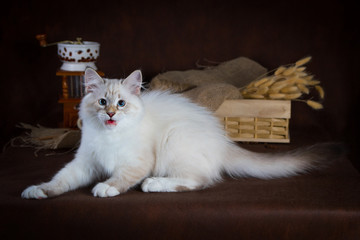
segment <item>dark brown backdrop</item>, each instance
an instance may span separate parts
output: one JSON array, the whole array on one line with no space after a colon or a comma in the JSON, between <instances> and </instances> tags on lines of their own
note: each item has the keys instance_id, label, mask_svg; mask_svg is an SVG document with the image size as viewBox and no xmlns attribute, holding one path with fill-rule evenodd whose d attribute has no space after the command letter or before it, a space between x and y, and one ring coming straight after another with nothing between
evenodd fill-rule
<instances>
[{"instance_id":1,"label":"dark brown backdrop","mask_svg":"<svg viewBox=\"0 0 360 240\"><path fill-rule=\"evenodd\" d=\"M54 127L61 121L61 106L57 102L61 86L60 81L54 74L61 64L56 55L56 47L40 48L34 36L39 33L47 33L49 42L69 39L72 40L79 36L86 40L101 42L101 57L96 65L110 77L124 77L135 69L142 69L146 80L161 72L169 70L183 70L195 67L195 62L205 58L215 61L223 61L242 56L248 57L271 69L283 64L293 62L304 56L312 55L313 59L308 69L321 80L326 92L325 110L317 112L300 103L294 103L291 124L292 128L310 129L314 128L323 130L331 138L337 140L346 140L357 150L356 137L360 129L354 115L357 111L359 100L359 29L356 23L358 11L350 1L251 1L206 0L202 1L71 1L58 3L46 1L31 1L21 0L5 4L2 8L0 40L1 68L0 92L1 100L1 145L20 132L14 127L18 121Z\"/></svg>"}]
</instances>

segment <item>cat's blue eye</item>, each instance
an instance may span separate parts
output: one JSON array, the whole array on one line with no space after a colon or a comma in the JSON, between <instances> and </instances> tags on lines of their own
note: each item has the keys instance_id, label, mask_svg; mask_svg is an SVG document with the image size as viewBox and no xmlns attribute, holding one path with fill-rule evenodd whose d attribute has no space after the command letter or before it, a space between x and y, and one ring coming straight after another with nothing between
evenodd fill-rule
<instances>
[{"instance_id":1,"label":"cat's blue eye","mask_svg":"<svg viewBox=\"0 0 360 240\"><path fill-rule=\"evenodd\" d=\"M126 105L126 101L124 100L119 100L118 103L119 108L120 107L124 107Z\"/></svg>"},{"instance_id":2,"label":"cat's blue eye","mask_svg":"<svg viewBox=\"0 0 360 240\"><path fill-rule=\"evenodd\" d=\"M104 99L102 98L98 100L98 102L101 106L105 106L107 103L108 102Z\"/></svg>"}]
</instances>

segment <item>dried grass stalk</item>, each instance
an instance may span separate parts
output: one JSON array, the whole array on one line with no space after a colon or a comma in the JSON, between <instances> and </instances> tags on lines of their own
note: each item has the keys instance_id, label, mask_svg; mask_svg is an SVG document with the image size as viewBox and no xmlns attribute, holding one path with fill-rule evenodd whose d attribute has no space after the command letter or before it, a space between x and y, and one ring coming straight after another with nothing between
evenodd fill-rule
<instances>
[{"instance_id":1,"label":"dried grass stalk","mask_svg":"<svg viewBox=\"0 0 360 240\"><path fill-rule=\"evenodd\" d=\"M244 98L267 99L279 99L296 100L309 95L311 92L311 88L315 88L317 91L320 98L324 99L325 94L324 90L320 85L320 81L314 79L314 76L308 73L304 65L311 60L311 56L300 59L292 64L281 66L276 69L271 71L264 75L260 79L256 79L246 86L246 87L240 90ZM302 100L315 109L322 109L323 107L321 103L311 100Z\"/></svg>"}]
</instances>

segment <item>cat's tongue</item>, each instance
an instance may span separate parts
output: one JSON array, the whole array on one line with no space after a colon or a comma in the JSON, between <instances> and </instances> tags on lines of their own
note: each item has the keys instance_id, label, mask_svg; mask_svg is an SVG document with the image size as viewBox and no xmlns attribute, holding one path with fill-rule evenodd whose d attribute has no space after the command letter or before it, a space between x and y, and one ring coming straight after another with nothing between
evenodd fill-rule
<instances>
[{"instance_id":1,"label":"cat's tongue","mask_svg":"<svg viewBox=\"0 0 360 240\"><path fill-rule=\"evenodd\" d=\"M116 126L116 124L117 124L115 120L106 120L105 124L106 122L106 125L111 125Z\"/></svg>"}]
</instances>

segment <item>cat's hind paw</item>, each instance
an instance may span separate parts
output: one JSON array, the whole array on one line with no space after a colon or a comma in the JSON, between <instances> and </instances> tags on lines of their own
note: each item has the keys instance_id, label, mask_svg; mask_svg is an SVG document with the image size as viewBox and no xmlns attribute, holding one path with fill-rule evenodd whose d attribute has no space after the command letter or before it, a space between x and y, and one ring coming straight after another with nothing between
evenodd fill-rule
<instances>
[{"instance_id":1,"label":"cat's hind paw","mask_svg":"<svg viewBox=\"0 0 360 240\"><path fill-rule=\"evenodd\" d=\"M48 197L46 193L43 190L43 189L38 186L37 186L34 185L27 188L22 192L21 197L27 199L43 199Z\"/></svg>"},{"instance_id":2,"label":"cat's hind paw","mask_svg":"<svg viewBox=\"0 0 360 240\"><path fill-rule=\"evenodd\" d=\"M142 188L143 192L164 192L165 190L165 186L162 185L161 179L153 177L151 178L146 178L142 184Z\"/></svg>"},{"instance_id":3,"label":"cat's hind paw","mask_svg":"<svg viewBox=\"0 0 360 240\"><path fill-rule=\"evenodd\" d=\"M93 196L96 197L113 197L119 195L120 193L116 188L105 183L98 183L92 190Z\"/></svg>"},{"instance_id":4,"label":"cat's hind paw","mask_svg":"<svg viewBox=\"0 0 360 240\"><path fill-rule=\"evenodd\" d=\"M143 192L177 192L188 191L198 189L200 185L198 182L191 179L172 178L164 177L148 177L150 178L146 178L142 184L142 188Z\"/></svg>"},{"instance_id":5,"label":"cat's hind paw","mask_svg":"<svg viewBox=\"0 0 360 240\"><path fill-rule=\"evenodd\" d=\"M142 188L143 192L177 192L177 183L172 181L173 180L169 178L155 177L151 177L146 179L145 179L142 185Z\"/></svg>"}]
</instances>

